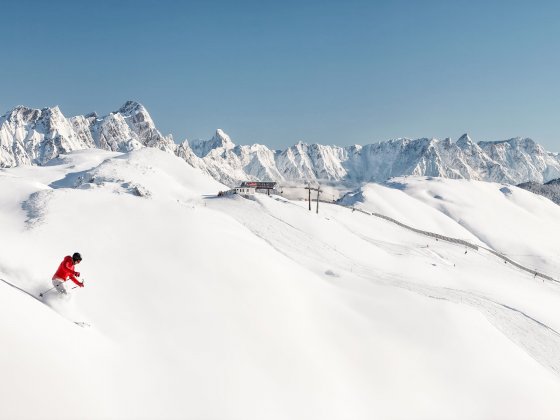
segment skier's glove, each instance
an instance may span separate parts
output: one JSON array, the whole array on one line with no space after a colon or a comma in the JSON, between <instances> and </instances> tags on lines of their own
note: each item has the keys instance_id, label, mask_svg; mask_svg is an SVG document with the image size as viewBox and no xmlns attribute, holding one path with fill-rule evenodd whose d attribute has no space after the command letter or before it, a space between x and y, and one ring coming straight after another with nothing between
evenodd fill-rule
<instances>
[{"instance_id":1,"label":"skier's glove","mask_svg":"<svg viewBox=\"0 0 560 420\"><path fill-rule=\"evenodd\" d=\"M79 287L84 287L84 282L81 282L79 285Z\"/></svg>"},{"instance_id":2,"label":"skier's glove","mask_svg":"<svg viewBox=\"0 0 560 420\"><path fill-rule=\"evenodd\" d=\"M80 273L79 272L75 272L75 276L78 277L80 277Z\"/></svg>"}]
</instances>

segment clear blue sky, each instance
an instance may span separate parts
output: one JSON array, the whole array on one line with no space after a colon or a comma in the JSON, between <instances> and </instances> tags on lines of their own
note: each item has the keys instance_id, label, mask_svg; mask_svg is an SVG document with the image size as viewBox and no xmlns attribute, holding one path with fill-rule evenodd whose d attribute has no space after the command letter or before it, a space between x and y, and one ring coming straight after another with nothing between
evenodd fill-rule
<instances>
[{"instance_id":1,"label":"clear blue sky","mask_svg":"<svg viewBox=\"0 0 560 420\"><path fill-rule=\"evenodd\" d=\"M128 98L144 103L162 133L172 133L176 141L211 137L216 128L223 128L237 144L262 143L274 148L283 148L300 141L342 145L365 144L397 137L457 137L466 131L477 141L530 136L550 151L560 151L560 6L558 2L495 1L294 1L290 0L226 1L34 1L18 0L0 4L2 50L0 68L0 115L20 104L36 107L59 105L66 116L96 112L104 115L119 108Z\"/></svg>"}]
</instances>

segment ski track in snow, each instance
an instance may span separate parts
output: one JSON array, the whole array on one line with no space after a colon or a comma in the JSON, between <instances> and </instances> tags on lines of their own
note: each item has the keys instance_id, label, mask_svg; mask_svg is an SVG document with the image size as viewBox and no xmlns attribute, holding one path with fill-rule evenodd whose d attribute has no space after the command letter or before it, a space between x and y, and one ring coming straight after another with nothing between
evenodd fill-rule
<instances>
[{"instance_id":1,"label":"ski track in snow","mask_svg":"<svg viewBox=\"0 0 560 420\"><path fill-rule=\"evenodd\" d=\"M386 274L380 274L378 278L374 273L368 273L367 269L358 273L354 272L362 277L380 284L400 287L434 299L441 299L458 304L468 305L481 313L497 328L514 343L524 350L539 363L560 377L560 334L552 328L521 311L512 307L475 293L449 288L430 286L423 286L408 282L396 277L392 278ZM385 280L378 280L381 276L385 276Z\"/></svg>"},{"instance_id":2,"label":"ski track in snow","mask_svg":"<svg viewBox=\"0 0 560 420\"><path fill-rule=\"evenodd\" d=\"M535 360L556 375L560 377L560 335L557 331L520 310L482 295L468 291L430 285L423 285L408 281L404 277L394 275L357 263L335 247L275 216L264 204L257 202L262 218L253 218L245 206L228 206L227 212L256 235L284 255L298 263L303 263L306 257L326 266L336 265L338 271L346 272L379 285L401 288L434 299L444 300L457 304L466 305L478 311L511 341L521 348ZM427 252L441 262L445 258L433 250L427 249L423 252L411 247L377 241L358 233L341 223L341 226L362 239L392 253L400 255L406 253L426 256ZM338 276L329 275L332 283L338 287L347 288ZM267 230L275 230L275 235L266 234ZM313 249L303 244L315 243ZM216 202L218 208L222 203Z\"/></svg>"},{"instance_id":3,"label":"ski track in snow","mask_svg":"<svg viewBox=\"0 0 560 420\"><path fill-rule=\"evenodd\" d=\"M40 303L46 306L52 310L60 316L69 321L74 323L74 324L83 328L91 327L91 324L83 321L74 321L68 318L56 310L49 304L47 300L45 300L22 288L3 278L0 278L0 281L9 286L17 290L22 292L28 296L34 299ZM52 293L52 289L48 289L43 295L44 297L48 293Z\"/></svg>"},{"instance_id":4,"label":"ski track in snow","mask_svg":"<svg viewBox=\"0 0 560 420\"><path fill-rule=\"evenodd\" d=\"M30 292L29 292L18 286L2 278L0 278L0 282L1 281L7 285L20 291L33 298L41 303L45 303L37 296L36 296Z\"/></svg>"}]
</instances>

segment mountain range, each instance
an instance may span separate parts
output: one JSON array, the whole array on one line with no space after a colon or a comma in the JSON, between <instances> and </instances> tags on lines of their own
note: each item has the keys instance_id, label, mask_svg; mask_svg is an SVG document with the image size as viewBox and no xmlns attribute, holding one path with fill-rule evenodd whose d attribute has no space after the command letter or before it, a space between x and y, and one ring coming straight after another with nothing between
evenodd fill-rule
<instances>
[{"instance_id":1,"label":"mountain range","mask_svg":"<svg viewBox=\"0 0 560 420\"><path fill-rule=\"evenodd\" d=\"M171 135L164 136L156 127L146 108L138 102L129 101L116 111L102 117L92 113L82 116L65 117L58 107L38 109L20 106L0 117L0 167L7 168L22 165L44 165L60 154L82 149L95 148L113 151L126 152L144 147L153 147L176 155L229 187L247 180L268 180L286 184L319 183L343 184L351 186L366 182L382 182L392 177L408 175L480 180L514 184L528 182L543 183L560 177L560 155L549 152L530 138L512 138L507 140L474 142L466 133L455 142L450 139L423 138L417 139L400 138L372 144L343 147L300 142L284 150L272 150L262 144L236 145L226 133L219 128L210 140L183 141L177 144Z\"/></svg>"}]
</instances>

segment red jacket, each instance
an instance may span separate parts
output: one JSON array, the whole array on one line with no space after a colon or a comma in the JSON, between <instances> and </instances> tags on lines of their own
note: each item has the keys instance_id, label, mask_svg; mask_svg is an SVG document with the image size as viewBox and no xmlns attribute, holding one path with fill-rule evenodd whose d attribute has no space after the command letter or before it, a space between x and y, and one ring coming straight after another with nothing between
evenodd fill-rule
<instances>
[{"instance_id":1,"label":"red jacket","mask_svg":"<svg viewBox=\"0 0 560 420\"><path fill-rule=\"evenodd\" d=\"M75 278L76 272L74 269L74 264L73 260L71 256L66 256L59 266L52 279L57 278L61 279L65 281L69 278L77 285L81 285L81 283Z\"/></svg>"}]
</instances>

